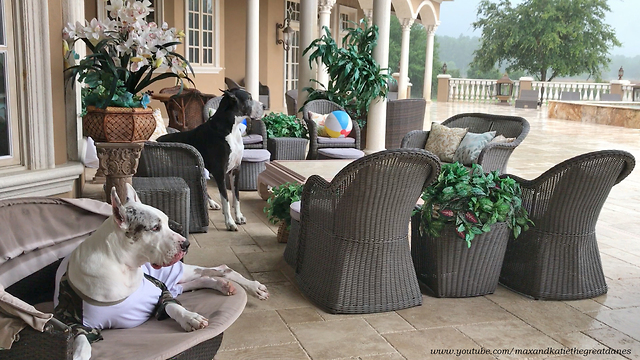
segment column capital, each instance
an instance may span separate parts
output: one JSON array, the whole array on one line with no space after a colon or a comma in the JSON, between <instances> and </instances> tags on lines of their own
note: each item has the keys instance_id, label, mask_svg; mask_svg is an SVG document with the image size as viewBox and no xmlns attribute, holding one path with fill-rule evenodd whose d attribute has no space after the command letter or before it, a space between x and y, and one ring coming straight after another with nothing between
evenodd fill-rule
<instances>
[{"instance_id":1,"label":"column capital","mask_svg":"<svg viewBox=\"0 0 640 360\"><path fill-rule=\"evenodd\" d=\"M373 9L363 9L364 14L366 18L370 19L371 22L373 18Z\"/></svg>"},{"instance_id":2,"label":"column capital","mask_svg":"<svg viewBox=\"0 0 640 360\"><path fill-rule=\"evenodd\" d=\"M336 0L318 0L318 5L319 13L330 13L336 2Z\"/></svg>"},{"instance_id":3,"label":"column capital","mask_svg":"<svg viewBox=\"0 0 640 360\"><path fill-rule=\"evenodd\" d=\"M403 18L398 20L400 20L401 27L403 31L409 31L415 20L416 19L410 18Z\"/></svg>"},{"instance_id":4,"label":"column capital","mask_svg":"<svg viewBox=\"0 0 640 360\"><path fill-rule=\"evenodd\" d=\"M438 27L437 25L426 25L425 28L426 29L429 36L434 36L436 31Z\"/></svg>"}]
</instances>

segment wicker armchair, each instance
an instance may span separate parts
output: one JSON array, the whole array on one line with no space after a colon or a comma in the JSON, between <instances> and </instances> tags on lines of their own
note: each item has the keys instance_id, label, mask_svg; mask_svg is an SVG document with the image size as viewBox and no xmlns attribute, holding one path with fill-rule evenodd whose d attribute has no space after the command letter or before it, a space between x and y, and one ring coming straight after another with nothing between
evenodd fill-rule
<instances>
[{"instance_id":1,"label":"wicker armchair","mask_svg":"<svg viewBox=\"0 0 640 360\"><path fill-rule=\"evenodd\" d=\"M399 148L403 137L409 132L413 130L422 130L424 127L424 119L426 107L426 100L422 99L403 99L399 100L389 100L387 104L386 123L385 148L390 149Z\"/></svg>"},{"instance_id":2,"label":"wicker armchair","mask_svg":"<svg viewBox=\"0 0 640 360\"><path fill-rule=\"evenodd\" d=\"M351 148L360 149L361 129L356 121L352 118L353 128L347 138L334 138L318 136L316 123L309 117L309 111L321 114L327 114L336 110L345 110L341 106L328 100L313 100L308 102L304 105L302 110L303 114L303 118L307 126L310 140L307 159L314 160L318 158L318 149L325 148Z\"/></svg>"},{"instance_id":3,"label":"wicker armchair","mask_svg":"<svg viewBox=\"0 0 640 360\"><path fill-rule=\"evenodd\" d=\"M265 123L260 119L248 119L247 135L243 137L244 149L267 149L267 133ZM202 115L205 120L209 118L210 109L217 109L222 99L222 95L208 100L203 109L203 113Z\"/></svg>"},{"instance_id":4,"label":"wicker armchair","mask_svg":"<svg viewBox=\"0 0 640 360\"><path fill-rule=\"evenodd\" d=\"M287 114L290 115L297 115L298 111L297 99L298 97L298 89L294 89L290 90L285 93L285 97L287 109Z\"/></svg>"},{"instance_id":5,"label":"wicker armchair","mask_svg":"<svg viewBox=\"0 0 640 360\"><path fill-rule=\"evenodd\" d=\"M23 198L0 200L0 227L3 233L0 257L4 260L0 265L0 316L5 331L1 336L10 335L14 340L11 349L0 350L0 359L41 360L72 360L74 337L69 327L52 317L55 277L60 262L99 227L111 213L111 205L90 199ZM246 304L246 291L236 286L237 293L233 296L226 296L212 290L199 290L182 294L177 298L188 310L197 312L209 318L209 327L193 332L185 332L172 320L159 321L152 319L135 328L102 330L105 339L92 344L91 359L134 359L141 360L164 359L212 359L220 347L224 331L240 316ZM11 308L10 304L18 305L21 317L7 316L5 312ZM34 328L24 323L32 316L39 319ZM14 338L10 332L26 325Z\"/></svg>"},{"instance_id":6,"label":"wicker armchair","mask_svg":"<svg viewBox=\"0 0 640 360\"><path fill-rule=\"evenodd\" d=\"M183 89L182 93L178 94L180 87L177 86L169 88L165 88L160 91L161 94L173 94L168 100L164 102L169 118L169 127L174 128L180 131L184 131L193 129L203 123L204 121L200 115L205 103L215 95L204 94L196 89Z\"/></svg>"},{"instance_id":7,"label":"wicker armchair","mask_svg":"<svg viewBox=\"0 0 640 360\"><path fill-rule=\"evenodd\" d=\"M607 292L595 231L597 219L612 187L624 179L634 168L635 158L625 151L609 150L583 154L558 164L533 180L527 180L511 175L521 185L523 193L523 203L535 225L515 239L510 238L500 276L500 283L513 290L536 299L555 300L570 300L596 297Z\"/></svg>"},{"instance_id":8,"label":"wicker armchair","mask_svg":"<svg viewBox=\"0 0 640 360\"><path fill-rule=\"evenodd\" d=\"M296 247L295 278L302 292L322 309L331 313L369 313L391 311L421 305L422 298L410 252L408 238L408 226L412 211L424 188L438 177L440 164L436 156L424 150L416 149L397 149L378 152L353 161L343 169L329 182L314 174L306 181L301 198L300 229L298 238L293 240L290 235L287 245Z\"/></svg>"},{"instance_id":9,"label":"wicker armchair","mask_svg":"<svg viewBox=\"0 0 640 360\"><path fill-rule=\"evenodd\" d=\"M497 170L501 173L504 173L510 156L517 146L522 142L529 132L530 126L527 120L521 117L496 115L480 113L467 113L456 115L440 123L451 128L468 128L468 131L474 133L483 133L489 131L496 131L496 135L502 135L507 138L515 138L514 142L509 142L491 143L487 144L478 157L477 162L486 172ZM402 148L420 148L424 149L429 135L429 131L418 130L407 133L403 139L401 145Z\"/></svg>"},{"instance_id":10,"label":"wicker armchair","mask_svg":"<svg viewBox=\"0 0 640 360\"><path fill-rule=\"evenodd\" d=\"M205 167L200 153L190 145L178 143L148 141L142 150L137 171L134 177L178 177L184 179L190 190L190 203L189 232L207 232L209 223L208 208L208 199L206 181L203 174Z\"/></svg>"}]
</instances>

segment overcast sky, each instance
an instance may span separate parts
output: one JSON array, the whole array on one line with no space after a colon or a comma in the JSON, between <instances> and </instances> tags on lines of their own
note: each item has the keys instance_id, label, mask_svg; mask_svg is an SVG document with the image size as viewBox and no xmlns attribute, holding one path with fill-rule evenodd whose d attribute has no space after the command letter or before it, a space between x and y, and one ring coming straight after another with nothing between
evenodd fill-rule
<instances>
[{"instance_id":1,"label":"overcast sky","mask_svg":"<svg viewBox=\"0 0 640 360\"><path fill-rule=\"evenodd\" d=\"M622 43L622 47L617 47L612 50L612 54L617 55L635 56L640 55L640 31L634 31L634 25L637 27L640 21L640 0L608 0L611 11L607 16L605 21L614 27L618 40ZM481 36L479 31L473 31L472 22L476 21L477 6L480 0L455 0L453 1L445 1L441 4L440 25L437 30L436 34L441 35L458 37L459 35L474 36ZM522 1L516 0L511 3L518 3Z\"/></svg>"}]
</instances>

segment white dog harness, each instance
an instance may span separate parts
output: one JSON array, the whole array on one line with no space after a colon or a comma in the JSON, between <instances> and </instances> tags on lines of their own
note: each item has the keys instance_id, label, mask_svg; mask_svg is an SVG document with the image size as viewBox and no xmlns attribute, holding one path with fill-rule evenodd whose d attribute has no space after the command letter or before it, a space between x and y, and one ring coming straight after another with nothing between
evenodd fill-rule
<instances>
[{"instance_id":1,"label":"white dog harness","mask_svg":"<svg viewBox=\"0 0 640 360\"><path fill-rule=\"evenodd\" d=\"M154 315L160 320L168 317L164 311L164 305L169 302L177 302L174 298L182 293L182 286L177 283L183 275L183 265L181 261L169 267L163 267L157 270L147 263L141 267L145 275L139 288L132 294L122 301L105 306L97 305L81 299L81 295L74 291L73 287L68 284L67 273L68 258L64 258L56 274L56 284L54 296L55 315L68 326L79 325L88 329L78 332L87 335L90 342L101 340L100 330L111 328L132 328L142 324ZM71 320L82 319L82 324L70 324ZM164 283L168 292L163 293L162 285L158 281Z\"/></svg>"}]
</instances>

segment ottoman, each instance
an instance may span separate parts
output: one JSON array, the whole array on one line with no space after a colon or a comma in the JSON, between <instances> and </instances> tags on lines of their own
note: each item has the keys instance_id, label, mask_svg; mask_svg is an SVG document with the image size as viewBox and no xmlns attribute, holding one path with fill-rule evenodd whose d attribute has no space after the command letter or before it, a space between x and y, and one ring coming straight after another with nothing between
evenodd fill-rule
<instances>
[{"instance_id":1,"label":"ottoman","mask_svg":"<svg viewBox=\"0 0 640 360\"><path fill-rule=\"evenodd\" d=\"M269 151L265 149L245 149L243 152L243 156L239 172L238 190L244 191L257 190L257 180L258 174L265 170L266 166L266 162L270 159L271 155Z\"/></svg>"},{"instance_id":2,"label":"ottoman","mask_svg":"<svg viewBox=\"0 0 640 360\"><path fill-rule=\"evenodd\" d=\"M177 223L182 227L181 231L171 228L176 232L180 233L187 239L189 232L190 200L190 189L184 180L178 177L132 177L132 185L136 191L142 203L156 208L162 211L167 215L169 219Z\"/></svg>"},{"instance_id":3,"label":"ottoman","mask_svg":"<svg viewBox=\"0 0 640 360\"><path fill-rule=\"evenodd\" d=\"M360 158L364 156L364 152L360 150L353 148L324 148L318 150L318 155L317 160L326 159L356 159Z\"/></svg>"}]
</instances>

